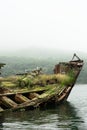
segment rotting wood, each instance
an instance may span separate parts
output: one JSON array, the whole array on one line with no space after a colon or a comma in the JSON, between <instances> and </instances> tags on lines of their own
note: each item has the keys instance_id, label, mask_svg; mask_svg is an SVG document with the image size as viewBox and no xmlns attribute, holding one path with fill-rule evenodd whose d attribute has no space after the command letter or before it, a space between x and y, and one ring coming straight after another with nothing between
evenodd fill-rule
<instances>
[{"instance_id":1,"label":"rotting wood","mask_svg":"<svg viewBox=\"0 0 87 130\"><path fill-rule=\"evenodd\" d=\"M0 97L1 103L7 107L8 108L12 108L17 106L17 103L16 103L12 100L9 98L5 96L1 96L3 97Z\"/></svg>"},{"instance_id":2,"label":"rotting wood","mask_svg":"<svg viewBox=\"0 0 87 130\"><path fill-rule=\"evenodd\" d=\"M20 104L16 107L11 109L14 110L12 111L18 110L22 108L30 107L31 106L36 107L37 105L37 107L44 102L47 102L50 98L50 101L52 97L58 94L58 90L57 92L58 88L56 88L54 89L53 90L52 94L49 94L45 93L47 94L44 93L37 98L32 99L31 101L25 102L21 104Z\"/></svg>"},{"instance_id":3,"label":"rotting wood","mask_svg":"<svg viewBox=\"0 0 87 130\"><path fill-rule=\"evenodd\" d=\"M0 107L0 112L3 112L4 110L4 109Z\"/></svg>"},{"instance_id":4,"label":"rotting wood","mask_svg":"<svg viewBox=\"0 0 87 130\"><path fill-rule=\"evenodd\" d=\"M29 99L21 94L16 94L15 97L15 101L19 103L21 103L25 102L30 101Z\"/></svg>"},{"instance_id":5,"label":"rotting wood","mask_svg":"<svg viewBox=\"0 0 87 130\"><path fill-rule=\"evenodd\" d=\"M35 93L30 93L28 97L30 98L28 99L38 98L39 96L39 94Z\"/></svg>"},{"instance_id":6,"label":"rotting wood","mask_svg":"<svg viewBox=\"0 0 87 130\"><path fill-rule=\"evenodd\" d=\"M5 96L16 95L17 93L20 94L35 93L37 93L41 92L41 93L50 89L52 88L44 87L39 88L41 87L38 88L34 87L36 88L29 90L31 89L27 90L21 90L21 89L17 91L14 91L0 94L0 96Z\"/></svg>"},{"instance_id":7,"label":"rotting wood","mask_svg":"<svg viewBox=\"0 0 87 130\"><path fill-rule=\"evenodd\" d=\"M64 92L63 90L59 96L58 100L56 101L60 102L64 97L66 97L68 91L70 91L71 87L69 87L66 89L65 87Z\"/></svg>"},{"instance_id":8,"label":"rotting wood","mask_svg":"<svg viewBox=\"0 0 87 130\"><path fill-rule=\"evenodd\" d=\"M57 104L62 102L66 100L70 93L74 85L79 74L81 70L83 65L83 61L79 59L76 61L71 61L67 63L59 63L59 65L56 65L54 71L57 74L45 75L41 75L37 77L34 76L34 77L29 76L29 75L24 76L20 77L20 79L17 78L13 81L13 80L9 82L12 82L16 84L15 86L17 86L17 83L21 84L27 87L27 90L21 89L20 88L22 87L24 87L19 85L19 88L18 90L8 91L5 89L5 91L1 88L4 91L0 92L0 112L4 110L10 109L14 111L16 110L23 109L30 109L31 107L35 108L48 103L53 103L53 102ZM31 77L30 79L27 78ZM17 81L16 83L16 79L17 79ZM19 82L18 81L19 79Z\"/></svg>"}]
</instances>

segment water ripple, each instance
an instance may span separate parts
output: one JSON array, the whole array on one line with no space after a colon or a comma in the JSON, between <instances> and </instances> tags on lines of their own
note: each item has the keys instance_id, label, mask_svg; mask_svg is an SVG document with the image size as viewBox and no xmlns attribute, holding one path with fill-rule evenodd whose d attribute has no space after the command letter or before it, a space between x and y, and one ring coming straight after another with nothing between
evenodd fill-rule
<instances>
[{"instance_id":1,"label":"water ripple","mask_svg":"<svg viewBox=\"0 0 87 130\"><path fill-rule=\"evenodd\" d=\"M40 110L38 109L33 111L17 112L11 113L13 112L7 113L1 113L0 116L0 130L34 130L87 130L87 93L86 95L87 90L87 86L82 85L82 86L77 85L73 90L68 100L69 101L54 108L44 109L46 110Z\"/></svg>"}]
</instances>

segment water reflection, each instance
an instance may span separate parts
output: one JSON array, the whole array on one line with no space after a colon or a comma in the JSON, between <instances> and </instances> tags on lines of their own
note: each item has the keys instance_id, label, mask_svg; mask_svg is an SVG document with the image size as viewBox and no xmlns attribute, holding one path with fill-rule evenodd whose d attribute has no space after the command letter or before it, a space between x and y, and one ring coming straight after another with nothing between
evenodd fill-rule
<instances>
[{"instance_id":1,"label":"water reflection","mask_svg":"<svg viewBox=\"0 0 87 130\"><path fill-rule=\"evenodd\" d=\"M3 128L4 116L5 115L0 114L0 130Z\"/></svg>"},{"instance_id":2,"label":"water reflection","mask_svg":"<svg viewBox=\"0 0 87 130\"><path fill-rule=\"evenodd\" d=\"M43 110L39 110L39 109L32 111L17 112L11 113L13 112L7 113L9 112L5 113L7 112L1 114L0 117L0 130L9 130L13 129L11 130L17 129L17 130L19 129L26 130L30 129L28 130L85 130L84 123L83 119L78 115L78 111L77 110L73 105L68 102L65 102L65 103L58 106L54 108L50 108Z\"/></svg>"},{"instance_id":3,"label":"water reflection","mask_svg":"<svg viewBox=\"0 0 87 130\"><path fill-rule=\"evenodd\" d=\"M68 102L64 103L66 104L62 104L62 105L58 107L58 116L59 114L58 119L58 124L59 122L58 127L59 128L69 128L71 130L80 130L81 129L82 130L83 126L82 124L84 123L83 119L79 116L76 108Z\"/></svg>"}]
</instances>

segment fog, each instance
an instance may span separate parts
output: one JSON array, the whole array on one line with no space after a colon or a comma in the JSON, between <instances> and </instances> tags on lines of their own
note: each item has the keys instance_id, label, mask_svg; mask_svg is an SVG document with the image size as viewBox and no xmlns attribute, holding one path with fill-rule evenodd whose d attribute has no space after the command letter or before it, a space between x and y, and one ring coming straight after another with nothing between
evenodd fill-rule
<instances>
[{"instance_id":1,"label":"fog","mask_svg":"<svg viewBox=\"0 0 87 130\"><path fill-rule=\"evenodd\" d=\"M60 0L62 1L56 0L43 0L45 1L39 0L4 0L0 1L0 55L9 54L11 55L14 52L16 55L16 52L20 52L21 50L25 50L24 52L29 49L29 51L31 51L36 48L36 50L41 50L41 48L44 49L44 52L48 49L59 51L65 51L65 52L69 51L78 52L76 51L86 52L87 48L87 9L86 4L87 6L87 1L85 0L72 0L74 1L66 0ZM17 54L20 55L20 53Z\"/></svg>"}]
</instances>

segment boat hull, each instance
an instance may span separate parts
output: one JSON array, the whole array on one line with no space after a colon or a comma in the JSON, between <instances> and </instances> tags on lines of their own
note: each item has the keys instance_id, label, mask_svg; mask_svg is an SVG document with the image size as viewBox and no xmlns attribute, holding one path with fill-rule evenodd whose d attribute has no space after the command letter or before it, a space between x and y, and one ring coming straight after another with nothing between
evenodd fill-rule
<instances>
[{"instance_id":1,"label":"boat hull","mask_svg":"<svg viewBox=\"0 0 87 130\"><path fill-rule=\"evenodd\" d=\"M54 77L59 74L63 75L72 74L71 71L73 71L74 77L73 81L68 83L68 84L63 85L63 87L62 88L58 81L57 83L57 79L55 79L55 83L53 79L50 80L46 80L46 81L48 88L46 88L42 86L39 90L37 89L33 89L25 91L18 91L14 92L12 91L8 91L8 89L1 88L0 99L0 112L2 112L8 110L15 111L23 109L28 110L35 109L39 107L42 108L47 106L48 105L57 105L67 100L68 97L72 89L75 84L81 70L83 66L83 61L79 59L74 61L73 60L68 62L69 63L60 63L56 65L55 64L54 73ZM50 86L51 91L48 89L49 87ZM40 84L42 85L41 82ZM49 81L49 84L48 82Z\"/></svg>"}]
</instances>

